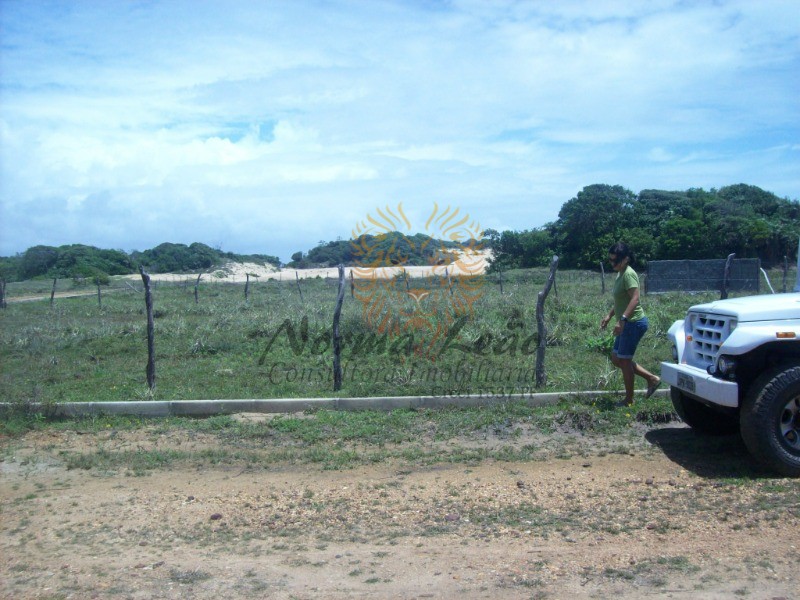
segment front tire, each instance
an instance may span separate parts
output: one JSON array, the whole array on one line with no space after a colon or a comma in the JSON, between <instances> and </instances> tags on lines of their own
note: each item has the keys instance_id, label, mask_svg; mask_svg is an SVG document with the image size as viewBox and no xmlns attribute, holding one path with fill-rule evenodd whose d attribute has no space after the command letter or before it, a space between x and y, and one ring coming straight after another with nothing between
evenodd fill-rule
<instances>
[{"instance_id":1,"label":"front tire","mask_svg":"<svg viewBox=\"0 0 800 600\"><path fill-rule=\"evenodd\" d=\"M670 387L670 395L674 409L683 421L698 433L709 435L727 435L738 432L739 424L731 416L711 408L694 399L683 394L678 388Z\"/></svg>"},{"instance_id":2,"label":"front tire","mask_svg":"<svg viewBox=\"0 0 800 600\"><path fill-rule=\"evenodd\" d=\"M769 371L758 378L749 389L743 405L740 417L740 426L744 443L754 457L769 468L785 476L800 477L800 365L792 365Z\"/></svg>"}]
</instances>

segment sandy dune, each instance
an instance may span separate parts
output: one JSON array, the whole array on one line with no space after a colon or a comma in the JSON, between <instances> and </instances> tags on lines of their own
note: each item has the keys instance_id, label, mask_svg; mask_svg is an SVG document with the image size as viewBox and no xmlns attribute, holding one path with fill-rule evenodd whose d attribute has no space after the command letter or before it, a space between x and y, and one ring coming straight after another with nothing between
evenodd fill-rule
<instances>
[{"instance_id":1,"label":"sandy dune","mask_svg":"<svg viewBox=\"0 0 800 600\"><path fill-rule=\"evenodd\" d=\"M409 277L424 277L434 275L444 276L448 274L454 276L484 274L488 266L490 251L483 251L468 254L464 252L457 261L450 266L422 266L369 268L353 267L345 267L345 276L359 279L378 278L376 279L390 278L402 274L404 269ZM284 269L252 263L229 262L224 267L203 273L201 281L212 279L216 281L232 283L245 282L249 273L251 281L270 279L290 280L320 277L325 278L338 278L338 271L337 267L308 269ZM195 280L199 273L186 273L182 274L163 273L150 275L152 280L181 282L187 280ZM129 279L140 279L140 274L124 276Z\"/></svg>"}]
</instances>

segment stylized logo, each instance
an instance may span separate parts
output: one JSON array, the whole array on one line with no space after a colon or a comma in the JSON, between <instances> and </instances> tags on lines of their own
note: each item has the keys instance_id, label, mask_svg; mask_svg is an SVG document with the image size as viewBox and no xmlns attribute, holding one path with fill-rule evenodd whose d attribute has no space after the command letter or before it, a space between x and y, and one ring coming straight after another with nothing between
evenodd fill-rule
<instances>
[{"instance_id":1,"label":"stylized logo","mask_svg":"<svg viewBox=\"0 0 800 600\"><path fill-rule=\"evenodd\" d=\"M449 207L442 211L436 203L424 225L424 233L410 234L412 225L400 204L393 210L388 207L376 209L376 215L370 214L353 229L351 243L356 265L352 270L354 294L362 304L364 320L372 328L380 333L392 335L410 334L409 339L415 340L415 351L421 354L428 353L456 319L471 314L474 304L481 296L487 253L481 244L482 230L469 216ZM420 332L426 341L420 340Z\"/></svg>"}]
</instances>

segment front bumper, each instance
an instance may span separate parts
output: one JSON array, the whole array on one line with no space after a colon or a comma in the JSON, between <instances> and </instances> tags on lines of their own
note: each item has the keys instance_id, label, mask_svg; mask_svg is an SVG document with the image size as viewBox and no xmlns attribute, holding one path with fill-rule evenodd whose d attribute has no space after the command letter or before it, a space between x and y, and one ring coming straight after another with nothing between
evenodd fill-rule
<instances>
[{"instance_id":1,"label":"front bumper","mask_svg":"<svg viewBox=\"0 0 800 600\"><path fill-rule=\"evenodd\" d=\"M691 397L717 405L735 408L739 406L739 391L737 382L721 380L710 375L704 370L686 365L667 362L661 362L661 379Z\"/></svg>"}]
</instances>

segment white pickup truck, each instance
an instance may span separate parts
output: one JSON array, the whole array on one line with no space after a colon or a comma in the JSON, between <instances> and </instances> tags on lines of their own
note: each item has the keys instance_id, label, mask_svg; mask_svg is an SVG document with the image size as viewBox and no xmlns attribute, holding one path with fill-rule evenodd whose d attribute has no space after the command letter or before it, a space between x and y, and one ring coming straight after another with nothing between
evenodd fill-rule
<instances>
[{"instance_id":1,"label":"white pickup truck","mask_svg":"<svg viewBox=\"0 0 800 600\"><path fill-rule=\"evenodd\" d=\"M713 434L740 431L746 446L754 457L771 469L788 476L800 476L800 292L736 298L692 306L683 320L677 321L669 328L668 335L673 345L673 362L662 362L662 380L669 384L671 397L675 410L688 425L700 432Z\"/></svg>"}]
</instances>

